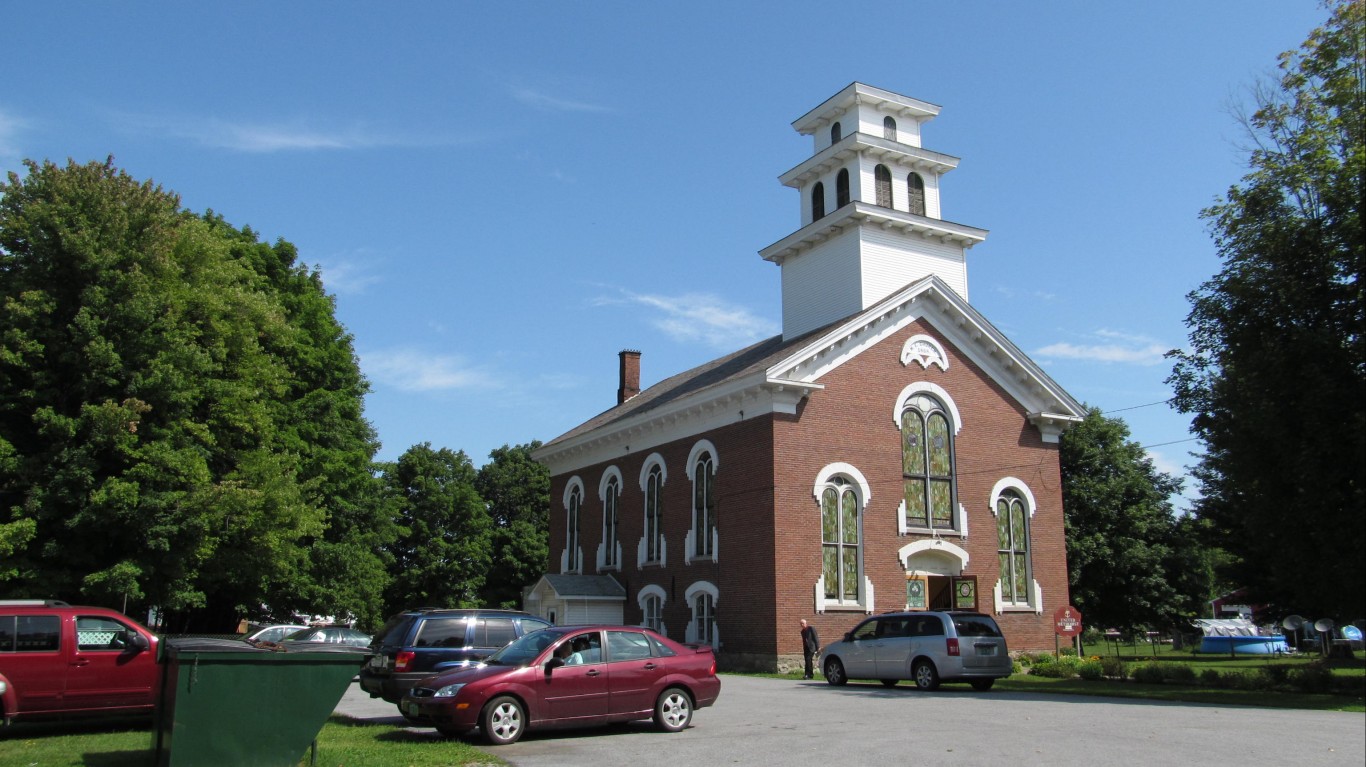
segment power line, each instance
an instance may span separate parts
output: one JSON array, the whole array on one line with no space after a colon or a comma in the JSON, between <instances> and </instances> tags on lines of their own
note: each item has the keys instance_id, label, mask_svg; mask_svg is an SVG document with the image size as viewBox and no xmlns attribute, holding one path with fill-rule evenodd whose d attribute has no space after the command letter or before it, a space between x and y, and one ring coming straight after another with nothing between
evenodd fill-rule
<instances>
[{"instance_id":1,"label":"power line","mask_svg":"<svg viewBox=\"0 0 1366 767\"><path fill-rule=\"evenodd\" d=\"M1160 405L1168 405L1176 399L1173 397L1162 401L1115 409L1107 411L1103 411L1101 415L1106 415L1110 414Z\"/></svg>"}]
</instances>

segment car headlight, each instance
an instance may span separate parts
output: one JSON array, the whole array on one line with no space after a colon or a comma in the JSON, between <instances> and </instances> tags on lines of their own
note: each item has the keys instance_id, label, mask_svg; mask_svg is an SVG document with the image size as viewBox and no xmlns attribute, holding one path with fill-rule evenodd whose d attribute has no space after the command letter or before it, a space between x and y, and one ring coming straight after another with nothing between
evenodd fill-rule
<instances>
[{"instance_id":1,"label":"car headlight","mask_svg":"<svg viewBox=\"0 0 1366 767\"><path fill-rule=\"evenodd\" d=\"M4 681L0 681L0 695L3 695L7 690L7 683Z\"/></svg>"},{"instance_id":2,"label":"car headlight","mask_svg":"<svg viewBox=\"0 0 1366 767\"><path fill-rule=\"evenodd\" d=\"M434 697L442 698L443 697L453 697L466 685L463 683L458 683L445 686L436 690Z\"/></svg>"}]
</instances>

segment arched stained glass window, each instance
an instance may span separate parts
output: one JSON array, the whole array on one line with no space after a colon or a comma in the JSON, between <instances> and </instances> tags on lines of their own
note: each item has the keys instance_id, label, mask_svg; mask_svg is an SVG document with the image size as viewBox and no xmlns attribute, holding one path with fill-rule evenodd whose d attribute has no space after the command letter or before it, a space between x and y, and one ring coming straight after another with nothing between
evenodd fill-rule
<instances>
[{"instance_id":1,"label":"arched stained glass window","mask_svg":"<svg viewBox=\"0 0 1366 767\"><path fill-rule=\"evenodd\" d=\"M918 394L908 401L901 417L904 502L907 528L952 529L956 528L954 511L955 501L953 430L947 412L938 400L926 394Z\"/></svg>"},{"instance_id":2,"label":"arched stained glass window","mask_svg":"<svg viewBox=\"0 0 1366 767\"><path fill-rule=\"evenodd\" d=\"M909 202L909 210L912 214L921 215L926 215L925 200L925 191L923 178L917 173L911 173L908 178Z\"/></svg>"},{"instance_id":3,"label":"arched stained glass window","mask_svg":"<svg viewBox=\"0 0 1366 767\"><path fill-rule=\"evenodd\" d=\"M821 494L824 594L827 600L854 603L859 602L861 536L860 501L851 484L844 477L834 477Z\"/></svg>"},{"instance_id":4,"label":"arched stained glass window","mask_svg":"<svg viewBox=\"0 0 1366 767\"><path fill-rule=\"evenodd\" d=\"M996 507L1001 597L1005 604L1028 605L1030 600L1030 567L1029 556L1028 509L1022 497L1014 491L1007 491L998 499Z\"/></svg>"},{"instance_id":5,"label":"arched stained glass window","mask_svg":"<svg viewBox=\"0 0 1366 767\"><path fill-rule=\"evenodd\" d=\"M875 178L876 204L881 207L892 208L892 179L890 171L886 166L880 164L875 167Z\"/></svg>"}]
</instances>

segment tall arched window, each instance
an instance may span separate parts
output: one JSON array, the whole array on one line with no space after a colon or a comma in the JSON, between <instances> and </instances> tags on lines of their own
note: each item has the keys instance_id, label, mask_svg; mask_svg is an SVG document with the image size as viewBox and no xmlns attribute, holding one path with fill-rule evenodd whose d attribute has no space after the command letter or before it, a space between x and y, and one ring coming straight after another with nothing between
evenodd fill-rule
<instances>
[{"instance_id":1,"label":"tall arched window","mask_svg":"<svg viewBox=\"0 0 1366 767\"><path fill-rule=\"evenodd\" d=\"M895 119L890 116L886 116L883 121L884 138L888 140L895 141L897 140L897 125Z\"/></svg>"},{"instance_id":2,"label":"tall arched window","mask_svg":"<svg viewBox=\"0 0 1366 767\"><path fill-rule=\"evenodd\" d=\"M923 178L917 173L912 172L908 178L909 204L909 211L913 214L925 216L925 194Z\"/></svg>"},{"instance_id":3,"label":"tall arched window","mask_svg":"<svg viewBox=\"0 0 1366 767\"><path fill-rule=\"evenodd\" d=\"M620 483L617 477L613 476L607 481L605 494L603 498L603 539L604 549L602 563L604 567L620 567L617 553L619 548L618 540L620 488Z\"/></svg>"},{"instance_id":4,"label":"tall arched window","mask_svg":"<svg viewBox=\"0 0 1366 767\"><path fill-rule=\"evenodd\" d=\"M1030 603L1029 518L1028 509L1024 500L1018 492L1009 489L1001 494L996 505L1000 575L999 583L1002 603L1009 605L1026 605Z\"/></svg>"},{"instance_id":5,"label":"tall arched window","mask_svg":"<svg viewBox=\"0 0 1366 767\"><path fill-rule=\"evenodd\" d=\"M855 603L859 602L861 536L860 503L857 493L847 479L840 475L832 478L821 494L823 578L825 599L832 602Z\"/></svg>"},{"instance_id":6,"label":"tall arched window","mask_svg":"<svg viewBox=\"0 0 1366 767\"><path fill-rule=\"evenodd\" d=\"M652 594L644 597L643 616L643 625L659 633L663 634L662 611L662 605L663 601L661 597L657 595Z\"/></svg>"},{"instance_id":7,"label":"tall arched window","mask_svg":"<svg viewBox=\"0 0 1366 767\"><path fill-rule=\"evenodd\" d=\"M908 400L901 414L904 501L907 528L955 529L955 494L953 430L948 413L938 399L920 392Z\"/></svg>"},{"instance_id":8,"label":"tall arched window","mask_svg":"<svg viewBox=\"0 0 1366 767\"><path fill-rule=\"evenodd\" d=\"M716 513L714 492L715 464L711 453L703 452L697 458L694 464L693 478L694 494L694 547L693 558L711 558L715 556Z\"/></svg>"},{"instance_id":9,"label":"tall arched window","mask_svg":"<svg viewBox=\"0 0 1366 767\"><path fill-rule=\"evenodd\" d=\"M565 572L581 572L581 564L579 556L580 546L580 516L582 500L582 489L577 486L571 489L567 504L566 549L567 554Z\"/></svg>"},{"instance_id":10,"label":"tall arched window","mask_svg":"<svg viewBox=\"0 0 1366 767\"><path fill-rule=\"evenodd\" d=\"M840 141L842 137L842 130L839 121L832 124L830 131L830 140L832 145Z\"/></svg>"},{"instance_id":11,"label":"tall arched window","mask_svg":"<svg viewBox=\"0 0 1366 767\"><path fill-rule=\"evenodd\" d=\"M837 209L847 205L850 201L850 184L849 173L847 169L842 169L837 173L836 184Z\"/></svg>"},{"instance_id":12,"label":"tall arched window","mask_svg":"<svg viewBox=\"0 0 1366 767\"><path fill-rule=\"evenodd\" d=\"M875 167L875 180L876 204L881 207L892 208L892 180L890 170L885 166L880 164Z\"/></svg>"},{"instance_id":13,"label":"tall arched window","mask_svg":"<svg viewBox=\"0 0 1366 767\"><path fill-rule=\"evenodd\" d=\"M694 597L693 610L694 614L693 635L691 641L700 644L715 645L714 627L715 615L715 601L712 595L706 592L700 592Z\"/></svg>"},{"instance_id":14,"label":"tall arched window","mask_svg":"<svg viewBox=\"0 0 1366 767\"><path fill-rule=\"evenodd\" d=\"M663 540L662 527L661 492L663 481L662 467L657 464L651 467L646 480L645 497L645 516L646 562L655 563L662 559Z\"/></svg>"},{"instance_id":15,"label":"tall arched window","mask_svg":"<svg viewBox=\"0 0 1366 767\"><path fill-rule=\"evenodd\" d=\"M821 218L825 215L825 193L823 183L818 182L812 188L811 204L812 222Z\"/></svg>"}]
</instances>

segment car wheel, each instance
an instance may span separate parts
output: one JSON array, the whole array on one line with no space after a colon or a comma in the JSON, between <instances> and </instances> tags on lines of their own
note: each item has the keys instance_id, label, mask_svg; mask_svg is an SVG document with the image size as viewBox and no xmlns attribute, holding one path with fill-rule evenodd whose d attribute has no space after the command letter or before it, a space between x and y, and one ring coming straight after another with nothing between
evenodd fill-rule
<instances>
[{"instance_id":1,"label":"car wheel","mask_svg":"<svg viewBox=\"0 0 1366 767\"><path fill-rule=\"evenodd\" d=\"M831 658L826 661L824 668L824 674L828 683L833 686L840 686L846 684L848 680L843 666L841 662L838 658Z\"/></svg>"},{"instance_id":2,"label":"car wheel","mask_svg":"<svg viewBox=\"0 0 1366 767\"><path fill-rule=\"evenodd\" d=\"M921 690L932 691L938 688L940 682L938 673L932 662L926 660L922 660L917 662L913 668L913 676L916 687Z\"/></svg>"},{"instance_id":3,"label":"car wheel","mask_svg":"<svg viewBox=\"0 0 1366 767\"><path fill-rule=\"evenodd\" d=\"M881 679L880 681L883 686L888 688L895 687L899 680L895 679Z\"/></svg>"},{"instance_id":4,"label":"car wheel","mask_svg":"<svg viewBox=\"0 0 1366 767\"><path fill-rule=\"evenodd\" d=\"M525 728L525 711L517 700L509 696L502 696L494 699L484 707L481 717L481 724L485 738L493 745L506 745L516 742L521 736Z\"/></svg>"},{"instance_id":5,"label":"car wheel","mask_svg":"<svg viewBox=\"0 0 1366 767\"><path fill-rule=\"evenodd\" d=\"M656 702L654 712L654 721L659 728L667 732L678 732L688 727L692 716L692 701L686 692L679 688L668 688L660 695Z\"/></svg>"},{"instance_id":6,"label":"car wheel","mask_svg":"<svg viewBox=\"0 0 1366 767\"><path fill-rule=\"evenodd\" d=\"M971 686L978 691L989 691L994 685L994 679L979 679L971 681Z\"/></svg>"}]
</instances>

